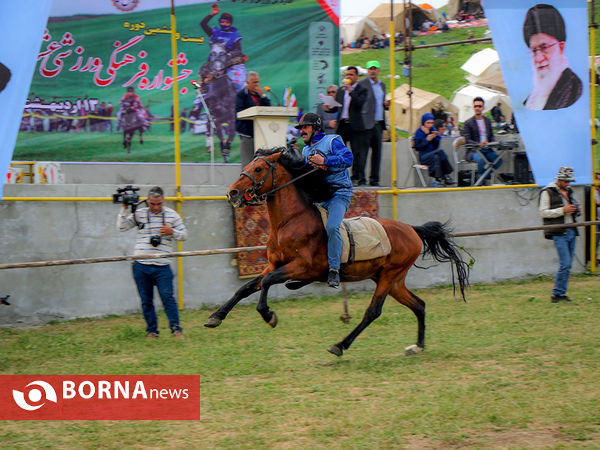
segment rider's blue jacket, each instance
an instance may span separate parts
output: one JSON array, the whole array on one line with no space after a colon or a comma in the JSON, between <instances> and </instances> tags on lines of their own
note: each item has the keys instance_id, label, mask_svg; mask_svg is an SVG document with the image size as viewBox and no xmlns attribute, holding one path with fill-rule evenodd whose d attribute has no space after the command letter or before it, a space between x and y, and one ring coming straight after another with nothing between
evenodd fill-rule
<instances>
[{"instance_id":1,"label":"rider's blue jacket","mask_svg":"<svg viewBox=\"0 0 600 450\"><path fill-rule=\"evenodd\" d=\"M348 169L353 164L353 154L344 144L339 135L327 135L321 132L317 132L313 138L313 144L304 146L302 153L305 162L308 163L308 157L314 154L320 152L324 155L327 168L325 179L328 185L335 189L335 194L351 197L353 194L352 185Z\"/></svg>"}]
</instances>

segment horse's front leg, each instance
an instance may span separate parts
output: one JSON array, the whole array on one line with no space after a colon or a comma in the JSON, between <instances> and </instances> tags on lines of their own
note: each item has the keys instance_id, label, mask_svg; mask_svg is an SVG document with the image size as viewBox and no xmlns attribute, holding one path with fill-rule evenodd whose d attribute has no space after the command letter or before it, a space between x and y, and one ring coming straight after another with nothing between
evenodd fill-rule
<instances>
[{"instance_id":1,"label":"horse's front leg","mask_svg":"<svg viewBox=\"0 0 600 450\"><path fill-rule=\"evenodd\" d=\"M236 291L232 298L223 305L215 312L212 314L204 325L205 327L214 328L220 325L230 311L238 302L261 289L261 280L264 278L262 273L261 275L251 280Z\"/></svg>"},{"instance_id":2,"label":"horse's front leg","mask_svg":"<svg viewBox=\"0 0 600 450\"><path fill-rule=\"evenodd\" d=\"M270 309L267 303L268 289L275 284L279 284L291 279L296 279L303 278L310 275L305 268L295 262L293 262L280 267L264 276L261 285L261 293L259 301L257 305L257 310L263 319L272 327L276 327L278 320L276 314L272 311Z\"/></svg>"}]
</instances>

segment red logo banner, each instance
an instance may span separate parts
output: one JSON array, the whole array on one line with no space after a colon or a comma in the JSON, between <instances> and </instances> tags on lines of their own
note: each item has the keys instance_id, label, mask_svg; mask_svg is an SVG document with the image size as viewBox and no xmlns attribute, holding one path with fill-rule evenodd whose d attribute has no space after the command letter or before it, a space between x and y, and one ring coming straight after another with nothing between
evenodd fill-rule
<instances>
[{"instance_id":1,"label":"red logo banner","mask_svg":"<svg viewBox=\"0 0 600 450\"><path fill-rule=\"evenodd\" d=\"M0 375L0 420L200 420L200 375L194 375L46 375Z\"/></svg>"}]
</instances>

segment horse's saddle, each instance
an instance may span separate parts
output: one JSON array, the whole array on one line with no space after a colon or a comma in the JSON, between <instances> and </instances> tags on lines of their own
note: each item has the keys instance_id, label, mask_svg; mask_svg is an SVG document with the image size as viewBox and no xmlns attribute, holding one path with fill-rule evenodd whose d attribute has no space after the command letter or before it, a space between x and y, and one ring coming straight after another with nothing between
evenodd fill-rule
<instances>
[{"instance_id":1,"label":"horse's saddle","mask_svg":"<svg viewBox=\"0 0 600 450\"><path fill-rule=\"evenodd\" d=\"M342 250L341 263L348 264L357 261L369 260L388 255L391 251L391 244L387 235L383 227L377 220L367 217L352 217L354 218L344 219L340 228L343 246ZM322 218L325 227L328 215L324 208L317 206Z\"/></svg>"}]
</instances>

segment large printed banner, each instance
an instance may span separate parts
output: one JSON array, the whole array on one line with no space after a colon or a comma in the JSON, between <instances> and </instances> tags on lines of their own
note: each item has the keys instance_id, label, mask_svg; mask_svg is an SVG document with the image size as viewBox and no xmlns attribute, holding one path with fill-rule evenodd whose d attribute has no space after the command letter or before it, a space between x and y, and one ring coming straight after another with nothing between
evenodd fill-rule
<instances>
[{"instance_id":1,"label":"large printed banner","mask_svg":"<svg viewBox=\"0 0 600 450\"><path fill-rule=\"evenodd\" d=\"M22 120L13 160L173 162L173 127L179 126L181 134L181 158L183 162L208 162L213 148L215 162L239 162L238 141L235 130L235 96L245 85L245 76L250 71L257 71L274 107L295 101L300 109L309 110L317 106L319 93L325 93L327 85L338 82L339 52L339 0L175 0L178 90L181 122L173 124L173 61L171 51L171 10L169 0L53 0L52 6ZM191 80L196 80L200 87L192 87Z\"/></svg>"},{"instance_id":2,"label":"large printed banner","mask_svg":"<svg viewBox=\"0 0 600 450\"><path fill-rule=\"evenodd\" d=\"M587 11L587 0L485 0L484 7L492 33L493 43L499 54L501 67L516 119L537 184L545 185L553 180L560 166L572 166L577 184L589 184L591 180L591 149Z\"/></svg>"},{"instance_id":3,"label":"large printed banner","mask_svg":"<svg viewBox=\"0 0 600 450\"><path fill-rule=\"evenodd\" d=\"M2 179L7 172L11 159L20 121L20 112L24 105L35 64L35 58L40 46L40 42L50 7L50 0L22 0L18 2L0 2L0 40L3 44L0 53L0 171ZM3 181L0 181L0 198L2 197Z\"/></svg>"}]
</instances>

